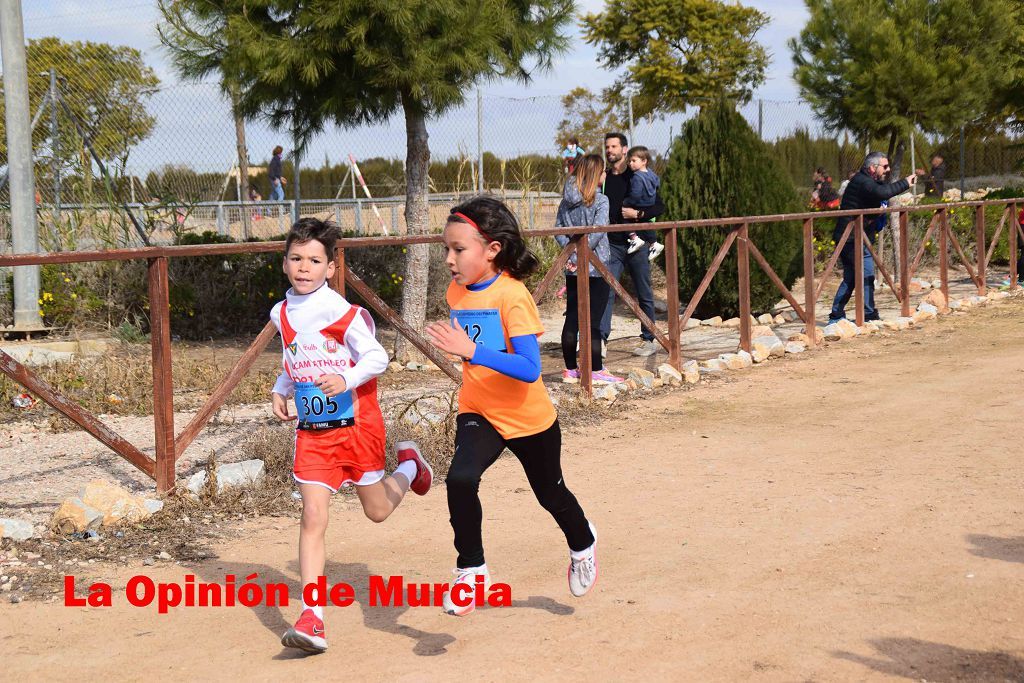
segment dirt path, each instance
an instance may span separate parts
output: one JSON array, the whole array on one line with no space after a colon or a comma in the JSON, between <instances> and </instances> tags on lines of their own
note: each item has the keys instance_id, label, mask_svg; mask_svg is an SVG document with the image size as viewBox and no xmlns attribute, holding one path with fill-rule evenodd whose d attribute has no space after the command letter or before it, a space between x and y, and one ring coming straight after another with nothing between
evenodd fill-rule
<instances>
[{"instance_id":1,"label":"dirt path","mask_svg":"<svg viewBox=\"0 0 1024 683\"><path fill-rule=\"evenodd\" d=\"M337 499L329 534L330 578L357 586L357 605L327 609L328 654L297 660L278 646L278 635L296 615L296 608L179 609L167 615L128 606L122 591L111 609L71 609L55 604L0 604L0 649L4 679L296 680L353 673L365 680L529 679L816 680L1024 680L1024 530L1020 430L1024 391L1024 302L1017 301L962 317L946 317L922 330L846 343L730 376L734 380L641 403L622 420L568 436L564 456L567 480L599 528L601 578L593 594L576 601L565 586L566 555L559 531L534 502L516 461L503 459L489 472L482 487L488 559L497 580L512 584L514 607L479 610L466 619L447 617L434 608L382 608L367 606L367 575L403 574L412 581L444 581L453 559L443 488L411 501L382 527L367 522L349 500ZM261 581L296 581L295 530L286 520L263 520L216 549L220 558L194 566L137 567L155 579L180 583L190 570L208 582L259 571ZM130 573L111 568L112 584L122 588Z\"/></svg>"}]
</instances>

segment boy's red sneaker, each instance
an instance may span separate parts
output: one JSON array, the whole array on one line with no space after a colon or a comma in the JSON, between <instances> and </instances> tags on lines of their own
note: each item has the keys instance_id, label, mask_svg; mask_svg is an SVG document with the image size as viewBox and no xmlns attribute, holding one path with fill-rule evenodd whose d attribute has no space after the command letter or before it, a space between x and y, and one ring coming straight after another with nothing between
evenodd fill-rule
<instances>
[{"instance_id":1,"label":"boy's red sneaker","mask_svg":"<svg viewBox=\"0 0 1024 683\"><path fill-rule=\"evenodd\" d=\"M327 645L323 621L315 615L312 609L306 609L302 613L295 625L282 636L281 642L283 646L295 648L312 653L321 653L326 651Z\"/></svg>"},{"instance_id":2,"label":"boy's red sneaker","mask_svg":"<svg viewBox=\"0 0 1024 683\"><path fill-rule=\"evenodd\" d=\"M415 462L417 467L417 475L410 484L410 489L418 495L425 495L429 490L432 484L433 476L432 468L422 455L415 441L400 441L394 445L399 463L411 460Z\"/></svg>"}]
</instances>

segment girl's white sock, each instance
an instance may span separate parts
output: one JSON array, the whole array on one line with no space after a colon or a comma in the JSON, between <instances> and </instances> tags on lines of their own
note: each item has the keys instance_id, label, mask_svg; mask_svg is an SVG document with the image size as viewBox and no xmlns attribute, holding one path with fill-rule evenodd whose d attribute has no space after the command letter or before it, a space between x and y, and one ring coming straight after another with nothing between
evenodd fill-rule
<instances>
[{"instance_id":1,"label":"girl's white sock","mask_svg":"<svg viewBox=\"0 0 1024 683\"><path fill-rule=\"evenodd\" d=\"M303 597L302 604L303 612L307 609L312 610L315 616L319 619L323 620L323 607L319 605L310 605L306 603L305 597ZM314 595L314 600L320 596ZM315 589L313 592L316 593Z\"/></svg>"}]
</instances>

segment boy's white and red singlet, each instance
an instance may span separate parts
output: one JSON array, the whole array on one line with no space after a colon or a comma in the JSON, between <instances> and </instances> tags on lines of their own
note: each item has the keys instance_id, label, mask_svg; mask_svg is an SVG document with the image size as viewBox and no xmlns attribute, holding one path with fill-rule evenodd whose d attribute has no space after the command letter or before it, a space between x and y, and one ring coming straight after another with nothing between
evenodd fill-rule
<instances>
[{"instance_id":1,"label":"boy's white and red singlet","mask_svg":"<svg viewBox=\"0 0 1024 683\"><path fill-rule=\"evenodd\" d=\"M377 396L377 377L387 369L388 355L376 339L373 319L366 310L353 305L325 284L311 294L297 295L289 288L285 301L276 304L269 315L283 338L283 370L272 391L286 397L295 396L297 413L296 476L313 476L316 470L330 471L340 467L361 472L383 470L385 461L385 427ZM327 399L312 382L326 373L343 376L348 388L343 394Z\"/></svg>"}]
</instances>

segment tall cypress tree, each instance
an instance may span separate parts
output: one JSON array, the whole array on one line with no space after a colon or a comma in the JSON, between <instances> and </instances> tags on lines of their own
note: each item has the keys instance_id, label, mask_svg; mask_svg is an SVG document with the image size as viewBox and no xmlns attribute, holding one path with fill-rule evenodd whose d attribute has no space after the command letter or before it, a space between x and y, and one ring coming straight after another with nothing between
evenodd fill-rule
<instances>
[{"instance_id":1,"label":"tall cypress tree","mask_svg":"<svg viewBox=\"0 0 1024 683\"><path fill-rule=\"evenodd\" d=\"M782 166L730 102L720 101L702 108L699 114L686 123L674 144L661 189L668 220L680 220L774 214L799 211L799 199ZM679 231L680 256L679 279L680 294L685 302L697 288L730 228L689 228ZM800 227L790 224L750 225L750 237L785 284L789 288L800 273L802 239ZM731 317L739 313L738 266L734 246L696 310L698 315ZM766 312L781 296L751 257L751 300L753 312Z\"/></svg>"}]
</instances>

